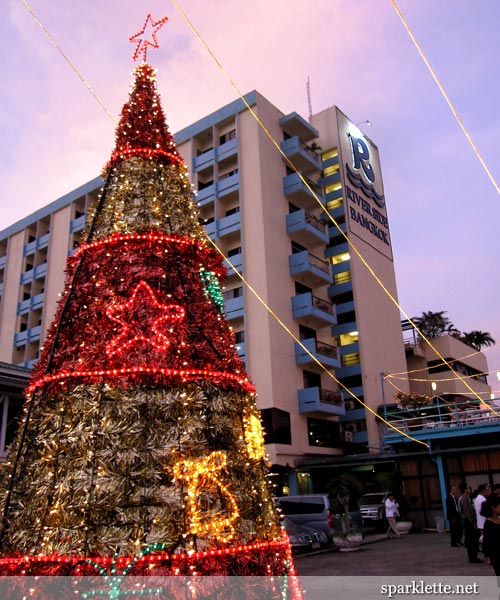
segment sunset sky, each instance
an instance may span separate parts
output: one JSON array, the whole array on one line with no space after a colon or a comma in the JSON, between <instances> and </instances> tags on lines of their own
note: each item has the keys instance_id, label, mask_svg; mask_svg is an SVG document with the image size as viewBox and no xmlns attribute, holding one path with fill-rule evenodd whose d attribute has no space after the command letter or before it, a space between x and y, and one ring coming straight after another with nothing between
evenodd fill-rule
<instances>
[{"instance_id":1,"label":"sunset sky","mask_svg":"<svg viewBox=\"0 0 500 600\"><path fill-rule=\"evenodd\" d=\"M499 343L485 352L492 372L500 369L500 285L498 217L500 196L484 170L404 28L390 0L179 0L180 5L242 93L257 89L284 113L295 111L308 118L306 82L309 77L313 113L335 104L356 123L371 120L373 127L364 130L379 148L389 217L400 303L411 317L426 311L445 311L460 331L487 330ZM0 146L0 231L98 175L113 149L115 124L47 37L21 0L3 0L0 7L0 35L4 68L0 84L2 142ZM118 119L132 80L134 46L127 39L141 28L148 11L156 18L167 15L170 20L158 34L160 49L148 52L148 61L158 68L158 88L173 133L237 98L237 94L206 49L199 42L171 0L25 0L110 113ZM500 54L500 3L495 0L398 0L398 5L494 177L500 180L500 81L498 61ZM488 380L499 397L500 383L493 373Z\"/></svg>"}]
</instances>

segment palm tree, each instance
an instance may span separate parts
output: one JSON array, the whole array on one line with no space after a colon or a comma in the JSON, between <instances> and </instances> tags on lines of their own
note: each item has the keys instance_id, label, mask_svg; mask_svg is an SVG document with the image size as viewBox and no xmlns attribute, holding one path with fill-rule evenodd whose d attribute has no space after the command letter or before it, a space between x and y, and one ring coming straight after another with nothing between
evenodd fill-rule
<instances>
[{"instance_id":1,"label":"palm tree","mask_svg":"<svg viewBox=\"0 0 500 600\"><path fill-rule=\"evenodd\" d=\"M433 312L431 311L424 311L420 317L416 317L412 319L422 334L428 338L434 338L443 335L459 335L459 331L455 327L449 318L445 316L446 311Z\"/></svg>"},{"instance_id":2,"label":"palm tree","mask_svg":"<svg viewBox=\"0 0 500 600\"><path fill-rule=\"evenodd\" d=\"M479 351L483 348L489 347L495 345L495 341L490 334L490 333L477 330L472 331L463 333L460 338L461 341Z\"/></svg>"}]
</instances>

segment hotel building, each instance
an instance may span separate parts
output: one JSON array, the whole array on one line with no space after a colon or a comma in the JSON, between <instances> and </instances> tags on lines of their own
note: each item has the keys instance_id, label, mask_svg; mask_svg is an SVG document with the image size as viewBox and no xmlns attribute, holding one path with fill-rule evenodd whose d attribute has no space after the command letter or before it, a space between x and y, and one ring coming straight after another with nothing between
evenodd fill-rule
<instances>
[{"instance_id":1,"label":"hotel building","mask_svg":"<svg viewBox=\"0 0 500 600\"><path fill-rule=\"evenodd\" d=\"M180 152L188 165L205 229L231 263L224 292L226 316L235 332L236 346L257 389L269 456L276 468L285 472L303 457L330 457L380 451L380 433L376 418L364 405L377 412L382 403L381 373L407 371L399 310L387 295L397 296L390 232L377 147L338 108L332 107L311 117L309 122L296 113L284 114L255 90L178 132L175 137ZM29 369L35 363L62 290L66 258L79 243L89 207L97 201L102 181L98 177L0 232L0 361ZM294 482L291 491L310 489L310 482ZM283 153L259 124L247 105L253 110ZM402 380L397 387L408 392L408 381ZM260 299L250 291L238 274L258 293Z\"/></svg>"}]
</instances>

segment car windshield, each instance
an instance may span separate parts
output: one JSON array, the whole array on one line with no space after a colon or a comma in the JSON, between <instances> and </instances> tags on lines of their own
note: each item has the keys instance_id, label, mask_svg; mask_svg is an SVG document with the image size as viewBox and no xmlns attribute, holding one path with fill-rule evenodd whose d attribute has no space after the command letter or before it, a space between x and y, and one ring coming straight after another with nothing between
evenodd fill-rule
<instances>
[{"instance_id":1,"label":"car windshield","mask_svg":"<svg viewBox=\"0 0 500 600\"><path fill-rule=\"evenodd\" d=\"M381 504L384 502L384 498L385 498L384 494L373 494L375 495L363 496L361 497L359 501L359 505L361 506L365 506L375 504Z\"/></svg>"},{"instance_id":2,"label":"car windshield","mask_svg":"<svg viewBox=\"0 0 500 600\"><path fill-rule=\"evenodd\" d=\"M325 509L324 500L320 497L315 498L308 498L306 502L301 498L296 500L281 498L279 503L282 510L285 515L310 514L321 514Z\"/></svg>"}]
</instances>

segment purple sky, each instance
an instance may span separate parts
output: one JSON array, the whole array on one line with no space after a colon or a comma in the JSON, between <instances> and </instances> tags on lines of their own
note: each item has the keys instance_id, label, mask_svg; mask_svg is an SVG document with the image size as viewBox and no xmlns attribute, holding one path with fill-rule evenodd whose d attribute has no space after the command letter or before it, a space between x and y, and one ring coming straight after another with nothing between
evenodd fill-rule
<instances>
[{"instance_id":1,"label":"purple sky","mask_svg":"<svg viewBox=\"0 0 500 600\"><path fill-rule=\"evenodd\" d=\"M245 93L256 88L283 112L297 111L307 118L306 79L310 78L313 113L336 104L356 123L369 119L374 125L365 131L379 147L391 229L400 303L412 317L426 310L446 310L457 328L465 332L476 329L490 332L499 344L486 351L491 371L500 370L500 287L498 228L499 197L459 127L388 0L252 0L178 0L238 87ZM108 159L114 143L114 123L52 45L20 0L3 0L0 23L3 61L0 122L3 139L0 148L0 230L96 176ZM128 37L140 29L148 11L155 19L168 14L170 21L159 33L160 50L148 52L148 61L158 68L158 85L172 133L233 100L237 94L171 3L158 0L78 0L64 1L28 0L34 12L116 119L128 94L134 62ZM500 5L497 0L399 0L398 4L495 178L500 180L500 114L498 107L500 80L498 73ZM489 380L496 392L500 383L493 374Z\"/></svg>"}]
</instances>

